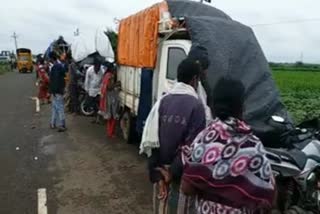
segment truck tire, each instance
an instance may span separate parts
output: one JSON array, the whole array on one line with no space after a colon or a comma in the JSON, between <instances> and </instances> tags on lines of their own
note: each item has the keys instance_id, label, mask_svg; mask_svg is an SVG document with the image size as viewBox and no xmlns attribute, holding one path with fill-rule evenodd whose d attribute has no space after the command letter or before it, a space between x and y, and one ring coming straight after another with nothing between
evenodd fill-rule
<instances>
[{"instance_id":1,"label":"truck tire","mask_svg":"<svg viewBox=\"0 0 320 214\"><path fill-rule=\"evenodd\" d=\"M129 143L129 139L131 126L131 118L132 120L130 110L126 109L122 115L120 121L120 126L123 139L128 143Z\"/></svg>"},{"instance_id":2,"label":"truck tire","mask_svg":"<svg viewBox=\"0 0 320 214\"><path fill-rule=\"evenodd\" d=\"M136 117L132 116L132 115L129 109L125 109L124 112L121 117L120 121L120 125L122 136L126 143L131 144L139 144L141 139L141 138L137 132L136 129Z\"/></svg>"}]
</instances>

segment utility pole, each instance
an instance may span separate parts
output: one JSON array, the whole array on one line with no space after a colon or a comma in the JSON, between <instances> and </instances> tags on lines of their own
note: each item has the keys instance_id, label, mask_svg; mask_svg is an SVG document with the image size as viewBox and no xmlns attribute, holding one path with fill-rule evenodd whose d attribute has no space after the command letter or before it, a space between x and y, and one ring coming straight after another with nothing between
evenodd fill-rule
<instances>
[{"instance_id":1,"label":"utility pole","mask_svg":"<svg viewBox=\"0 0 320 214\"><path fill-rule=\"evenodd\" d=\"M18 49L18 45L17 40L18 36L17 35L15 31L11 37L14 39L16 51Z\"/></svg>"}]
</instances>

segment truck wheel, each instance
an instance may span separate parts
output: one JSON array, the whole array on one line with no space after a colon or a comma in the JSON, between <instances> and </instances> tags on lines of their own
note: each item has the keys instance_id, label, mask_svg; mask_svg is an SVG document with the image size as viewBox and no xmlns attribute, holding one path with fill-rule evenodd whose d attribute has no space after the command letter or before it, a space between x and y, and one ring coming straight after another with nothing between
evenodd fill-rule
<instances>
[{"instance_id":1,"label":"truck wheel","mask_svg":"<svg viewBox=\"0 0 320 214\"><path fill-rule=\"evenodd\" d=\"M136 129L136 127L137 117L132 116L129 109L125 109L125 110L120 120L120 126L123 138L124 139L126 143L131 144L140 145L141 137L138 133Z\"/></svg>"},{"instance_id":2,"label":"truck wheel","mask_svg":"<svg viewBox=\"0 0 320 214\"><path fill-rule=\"evenodd\" d=\"M125 110L125 111L122 116L120 120L120 125L123 138L127 143L129 143L129 139L131 126L131 117L130 112L129 110Z\"/></svg>"}]
</instances>

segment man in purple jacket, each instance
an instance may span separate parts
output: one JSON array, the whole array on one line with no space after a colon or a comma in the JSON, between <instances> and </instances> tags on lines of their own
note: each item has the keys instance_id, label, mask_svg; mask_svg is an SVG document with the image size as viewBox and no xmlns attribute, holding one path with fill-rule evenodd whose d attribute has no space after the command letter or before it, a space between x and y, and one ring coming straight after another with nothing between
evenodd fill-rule
<instances>
[{"instance_id":1,"label":"man in purple jacket","mask_svg":"<svg viewBox=\"0 0 320 214\"><path fill-rule=\"evenodd\" d=\"M205 128L206 122L205 113L203 105L196 93L201 72L201 65L193 59L186 59L178 66L178 81L169 94L162 98L159 108L159 138L160 148L153 149L151 157L149 159L149 174L151 182L155 184L155 195L158 198L154 198L154 213L184 213L179 210L184 209L188 206L184 197L179 190L182 171L181 147L192 142L199 132ZM186 93L182 93L185 89Z\"/></svg>"}]
</instances>

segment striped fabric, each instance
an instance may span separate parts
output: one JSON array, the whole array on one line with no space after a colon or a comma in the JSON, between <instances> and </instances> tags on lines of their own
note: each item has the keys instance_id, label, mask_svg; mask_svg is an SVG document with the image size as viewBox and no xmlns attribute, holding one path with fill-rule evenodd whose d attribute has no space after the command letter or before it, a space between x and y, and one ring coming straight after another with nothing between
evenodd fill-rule
<instances>
[{"instance_id":1,"label":"striped fabric","mask_svg":"<svg viewBox=\"0 0 320 214\"><path fill-rule=\"evenodd\" d=\"M182 192L178 191L180 190L180 184L175 183L171 183L169 189L169 193L167 198L163 200L158 200L157 196L159 192L158 184L154 184L153 195L153 214L194 214L196 213L195 204L195 198L193 197L185 196Z\"/></svg>"}]
</instances>

